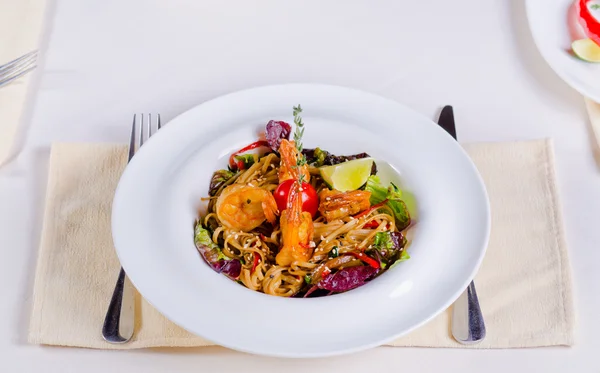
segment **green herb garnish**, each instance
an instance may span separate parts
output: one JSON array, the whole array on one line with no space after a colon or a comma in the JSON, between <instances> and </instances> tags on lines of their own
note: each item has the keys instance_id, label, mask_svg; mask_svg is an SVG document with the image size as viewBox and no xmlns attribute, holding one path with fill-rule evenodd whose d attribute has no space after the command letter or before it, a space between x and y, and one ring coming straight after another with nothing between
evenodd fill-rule
<instances>
[{"instance_id":1,"label":"green herb garnish","mask_svg":"<svg viewBox=\"0 0 600 373\"><path fill-rule=\"evenodd\" d=\"M294 139L296 146L299 152L302 152L303 147L301 142L304 132L304 124L300 115L303 111L300 105L293 107L293 112L295 128Z\"/></svg>"},{"instance_id":2,"label":"green herb garnish","mask_svg":"<svg viewBox=\"0 0 600 373\"><path fill-rule=\"evenodd\" d=\"M295 167L299 170L300 167L306 165L307 163L305 155L302 152L303 148L302 139L304 132L304 124L300 115L302 111L300 104L296 107L295 105L293 108L294 123L296 127L295 129L294 138L296 148L298 152L298 156ZM304 181L304 175L300 172L298 172L299 176L298 180L301 186Z\"/></svg>"},{"instance_id":3,"label":"green herb garnish","mask_svg":"<svg viewBox=\"0 0 600 373\"><path fill-rule=\"evenodd\" d=\"M331 258L335 258L339 256L338 246L333 246L332 250L329 252L328 257Z\"/></svg>"}]
</instances>

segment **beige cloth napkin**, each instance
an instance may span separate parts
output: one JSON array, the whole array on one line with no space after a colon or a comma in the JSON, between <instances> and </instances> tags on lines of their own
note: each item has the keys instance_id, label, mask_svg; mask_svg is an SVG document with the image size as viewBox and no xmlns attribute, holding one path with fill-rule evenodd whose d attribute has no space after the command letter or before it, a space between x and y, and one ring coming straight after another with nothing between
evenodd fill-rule
<instances>
[{"instance_id":1,"label":"beige cloth napkin","mask_svg":"<svg viewBox=\"0 0 600 373\"><path fill-rule=\"evenodd\" d=\"M43 230L33 295L33 306L29 337L30 343L108 349L125 349L164 346L204 346L210 343L183 330L169 321L137 294L136 307L136 329L132 342L122 345L111 345L102 340L100 329L119 269L119 263L112 245L110 226L111 201L120 175L126 164L126 147L119 145L57 144L52 148ZM492 212L492 234L486 257L476 278L476 282L487 327L487 340L472 348L507 348L573 344L574 315L569 262L566 248L556 185L552 143L548 141L470 145L466 148L483 176L489 192ZM453 340L449 332L450 311L446 311L427 325L391 344L398 346L463 347Z\"/></svg>"},{"instance_id":2,"label":"beige cloth napkin","mask_svg":"<svg viewBox=\"0 0 600 373\"><path fill-rule=\"evenodd\" d=\"M46 0L0 0L0 65L13 60L26 53L38 48L38 41L42 30ZM26 101L27 91L32 76L31 73L0 89L0 165L8 157L16 135Z\"/></svg>"}]
</instances>

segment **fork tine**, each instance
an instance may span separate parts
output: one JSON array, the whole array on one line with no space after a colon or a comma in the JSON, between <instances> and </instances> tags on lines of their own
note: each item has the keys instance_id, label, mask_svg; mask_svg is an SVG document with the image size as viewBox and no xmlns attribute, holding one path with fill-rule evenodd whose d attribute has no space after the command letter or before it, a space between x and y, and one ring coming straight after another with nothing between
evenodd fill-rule
<instances>
[{"instance_id":1,"label":"fork tine","mask_svg":"<svg viewBox=\"0 0 600 373\"><path fill-rule=\"evenodd\" d=\"M141 147L143 145L144 141L144 113L140 114L140 132L139 147Z\"/></svg>"},{"instance_id":2,"label":"fork tine","mask_svg":"<svg viewBox=\"0 0 600 373\"><path fill-rule=\"evenodd\" d=\"M17 71L25 69L31 66L36 64L36 59L34 58L29 58L31 59L26 59L19 62L15 64L1 68L0 69L0 75L6 76L12 74Z\"/></svg>"},{"instance_id":3,"label":"fork tine","mask_svg":"<svg viewBox=\"0 0 600 373\"><path fill-rule=\"evenodd\" d=\"M150 113L148 115L148 119L147 128L148 138L149 138L153 135L152 126L152 117Z\"/></svg>"},{"instance_id":4,"label":"fork tine","mask_svg":"<svg viewBox=\"0 0 600 373\"><path fill-rule=\"evenodd\" d=\"M129 151L129 159L131 159L135 153L135 149L136 129L136 115L134 114L133 118L133 122L132 126L130 142Z\"/></svg>"},{"instance_id":5,"label":"fork tine","mask_svg":"<svg viewBox=\"0 0 600 373\"><path fill-rule=\"evenodd\" d=\"M32 51L18 58L3 65L0 65L0 87L6 85L31 71L36 67L37 51Z\"/></svg>"},{"instance_id":6,"label":"fork tine","mask_svg":"<svg viewBox=\"0 0 600 373\"><path fill-rule=\"evenodd\" d=\"M12 75L16 74L33 66L35 66L36 62L35 58L34 60L29 60L23 61L23 62L16 65L11 66L10 68L6 68L2 70L0 70L0 79L7 79Z\"/></svg>"},{"instance_id":7,"label":"fork tine","mask_svg":"<svg viewBox=\"0 0 600 373\"><path fill-rule=\"evenodd\" d=\"M35 60L37 57L37 50L28 53L18 58L3 65L0 65L0 71L11 68L16 65L23 63L27 61Z\"/></svg>"},{"instance_id":8,"label":"fork tine","mask_svg":"<svg viewBox=\"0 0 600 373\"><path fill-rule=\"evenodd\" d=\"M8 84L31 71L36 68L36 64L24 70L5 77L4 76L0 76L0 87L1 87Z\"/></svg>"},{"instance_id":9,"label":"fork tine","mask_svg":"<svg viewBox=\"0 0 600 373\"><path fill-rule=\"evenodd\" d=\"M145 144L145 142L161 128L160 115L156 114L155 121L157 125L153 125L153 115L150 113L147 114L141 113L139 115L139 121L135 119L137 119L137 114L134 114L134 126L139 125L138 131L139 133L139 144L138 149ZM136 142L135 141L133 135L132 137L132 143ZM132 130L132 134L135 132L135 126Z\"/></svg>"}]
</instances>

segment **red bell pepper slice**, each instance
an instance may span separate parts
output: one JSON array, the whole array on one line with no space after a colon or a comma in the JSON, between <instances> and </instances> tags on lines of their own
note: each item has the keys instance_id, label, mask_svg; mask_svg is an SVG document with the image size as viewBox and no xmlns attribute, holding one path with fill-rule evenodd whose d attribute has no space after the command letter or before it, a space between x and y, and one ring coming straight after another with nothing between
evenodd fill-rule
<instances>
[{"instance_id":1,"label":"red bell pepper slice","mask_svg":"<svg viewBox=\"0 0 600 373\"><path fill-rule=\"evenodd\" d=\"M264 140L260 140L255 142L254 142L243 148L231 154L230 158L229 159L229 165L232 170L238 169L242 169L243 165L241 161L236 163L235 158L235 156L239 154L262 146L267 147L269 146L268 142Z\"/></svg>"},{"instance_id":2,"label":"red bell pepper slice","mask_svg":"<svg viewBox=\"0 0 600 373\"><path fill-rule=\"evenodd\" d=\"M258 253L254 252L253 267L252 265L251 273L255 273L254 272L256 268L259 263L261 257L260 256Z\"/></svg>"},{"instance_id":3,"label":"red bell pepper slice","mask_svg":"<svg viewBox=\"0 0 600 373\"><path fill-rule=\"evenodd\" d=\"M368 209L354 216L352 216L356 219L358 219L369 214L371 212L385 205L388 201L388 199L386 199L381 202L372 206Z\"/></svg>"},{"instance_id":4,"label":"red bell pepper slice","mask_svg":"<svg viewBox=\"0 0 600 373\"><path fill-rule=\"evenodd\" d=\"M380 224L375 221L376 220L372 220L364 225L363 224L363 228L371 229L373 228L377 228L379 225Z\"/></svg>"},{"instance_id":5,"label":"red bell pepper slice","mask_svg":"<svg viewBox=\"0 0 600 373\"><path fill-rule=\"evenodd\" d=\"M380 268L380 264L379 262L363 253L352 252L348 253L350 254L374 268L378 269Z\"/></svg>"}]
</instances>

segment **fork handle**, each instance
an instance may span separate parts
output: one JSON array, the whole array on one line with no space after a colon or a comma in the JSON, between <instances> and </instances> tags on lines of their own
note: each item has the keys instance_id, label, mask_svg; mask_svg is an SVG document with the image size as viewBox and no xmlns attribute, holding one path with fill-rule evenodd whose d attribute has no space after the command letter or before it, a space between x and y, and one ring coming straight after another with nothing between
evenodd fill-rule
<instances>
[{"instance_id":1,"label":"fork handle","mask_svg":"<svg viewBox=\"0 0 600 373\"><path fill-rule=\"evenodd\" d=\"M453 306L452 321L452 335L460 344L475 344L480 342L486 337L486 329L482 312L480 307L474 282L472 281L464 292L462 293Z\"/></svg>"},{"instance_id":2,"label":"fork handle","mask_svg":"<svg viewBox=\"0 0 600 373\"><path fill-rule=\"evenodd\" d=\"M103 338L110 343L124 343L130 340L134 331L134 294L133 287L126 274L123 268L121 268L118 278L105 318L102 330Z\"/></svg>"}]
</instances>

